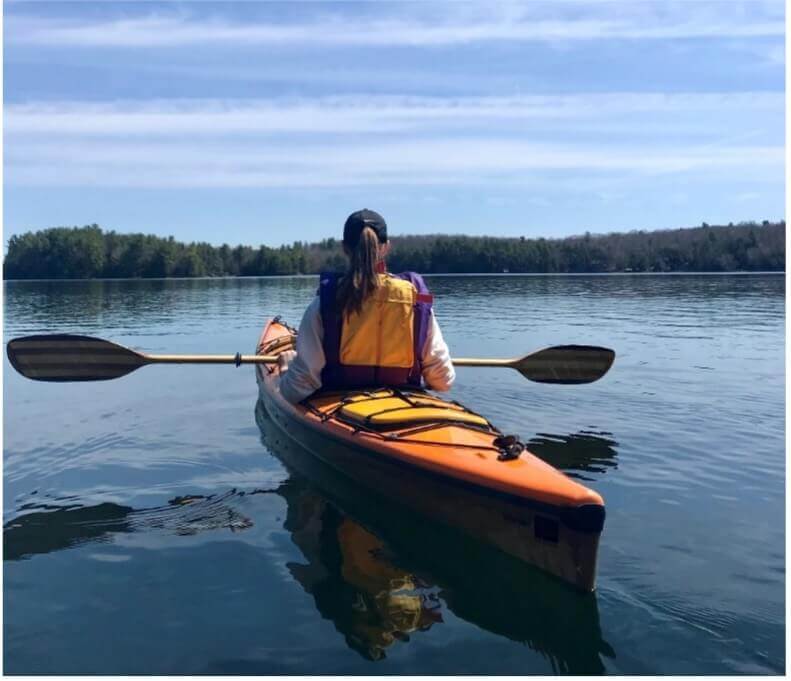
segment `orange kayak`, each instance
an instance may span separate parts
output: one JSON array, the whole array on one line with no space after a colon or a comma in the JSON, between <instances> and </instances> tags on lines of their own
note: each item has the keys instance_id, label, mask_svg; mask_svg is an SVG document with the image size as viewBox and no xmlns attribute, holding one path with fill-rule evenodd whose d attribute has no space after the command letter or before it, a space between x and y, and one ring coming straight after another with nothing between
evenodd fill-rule
<instances>
[{"instance_id":1,"label":"orange kayak","mask_svg":"<svg viewBox=\"0 0 791 681\"><path fill-rule=\"evenodd\" d=\"M256 365L261 400L273 423L288 437L343 474L392 499L475 537L586 591L594 590L599 538L606 515L601 495L572 480L528 451L512 437L507 437L486 419L455 402L444 400L424 391L389 387L316 393L296 406L286 401L279 392L279 368L275 365ZM277 319L267 322L257 346L257 354L276 354L294 347L295 331Z\"/></svg>"}]
</instances>

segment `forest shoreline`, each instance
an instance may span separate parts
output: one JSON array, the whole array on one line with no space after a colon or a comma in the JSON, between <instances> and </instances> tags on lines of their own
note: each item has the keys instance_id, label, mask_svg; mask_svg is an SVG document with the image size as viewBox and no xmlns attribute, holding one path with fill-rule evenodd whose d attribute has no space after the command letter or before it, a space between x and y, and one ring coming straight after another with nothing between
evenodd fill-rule
<instances>
[{"instance_id":1,"label":"forest shoreline","mask_svg":"<svg viewBox=\"0 0 791 681\"><path fill-rule=\"evenodd\" d=\"M785 268L785 221L716 226L704 224L700 227L585 235L560 238L446 235L396 236L388 264L392 271L412 270L427 274L649 274L672 273L783 272ZM231 277L315 275L322 271L341 271L346 265L340 241L331 237L312 244L298 241L285 247L212 245L204 242L179 243L173 237L105 232L97 224L83 227L58 227L12 236L2 271L5 280L214 278Z\"/></svg>"}]
</instances>

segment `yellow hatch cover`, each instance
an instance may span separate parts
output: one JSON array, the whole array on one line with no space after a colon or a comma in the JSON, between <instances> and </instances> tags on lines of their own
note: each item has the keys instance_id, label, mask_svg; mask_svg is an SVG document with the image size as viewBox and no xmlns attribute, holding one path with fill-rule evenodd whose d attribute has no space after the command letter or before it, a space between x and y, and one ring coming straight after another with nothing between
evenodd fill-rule
<instances>
[{"instance_id":1,"label":"yellow hatch cover","mask_svg":"<svg viewBox=\"0 0 791 681\"><path fill-rule=\"evenodd\" d=\"M486 427L490 426L486 419L457 406L435 398L409 395L409 400L387 391L366 396L362 395L351 398L348 403L340 408L339 415L346 421L356 425L374 427L391 427L401 425L452 421Z\"/></svg>"}]
</instances>

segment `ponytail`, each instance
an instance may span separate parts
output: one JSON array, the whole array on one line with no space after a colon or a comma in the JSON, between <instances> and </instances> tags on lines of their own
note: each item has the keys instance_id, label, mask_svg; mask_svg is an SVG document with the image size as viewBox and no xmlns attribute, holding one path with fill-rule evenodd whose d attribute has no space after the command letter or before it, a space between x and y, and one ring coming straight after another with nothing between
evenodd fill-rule
<instances>
[{"instance_id":1,"label":"ponytail","mask_svg":"<svg viewBox=\"0 0 791 681\"><path fill-rule=\"evenodd\" d=\"M344 317L361 311L364 302L380 285L380 280L377 270L379 251L379 242L376 233L369 227L365 227L361 232L358 242L350 254L350 267L339 283L337 293L337 301Z\"/></svg>"}]
</instances>

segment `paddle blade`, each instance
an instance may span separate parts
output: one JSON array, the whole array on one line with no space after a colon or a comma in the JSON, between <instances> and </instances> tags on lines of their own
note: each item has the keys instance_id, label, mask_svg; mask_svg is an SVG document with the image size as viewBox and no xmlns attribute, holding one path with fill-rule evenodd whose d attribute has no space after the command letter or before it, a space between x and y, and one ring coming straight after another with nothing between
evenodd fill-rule
<instances>
[{"instance_id":1,"label":"paddle blade","mask_svg":"<svg viewBox=\"0 0 791 681\"><path fill-rule=\"evenodd\" d=\"M521 359L514 367L529 380L541 383L564 384L580 384L594 382L606 374L614 361L615 353L611 349L595 346L564 345L551 347L531 354Z\"/></svg>"},{"instance_id":2,"label":"paddle blade","mask_svg":"<svg viewBox=\"0 0 791 681\"><path fill-rule=\"evenodd\" d=\"M148 363L145 357L127 348L102 339L76 335L57 334L28 336L11 340L7 346L7 355L12 366L22 375L33 380L62 382L69 381L89 381L114 379L129 373Z\"/></svg>"}]
</instances>

